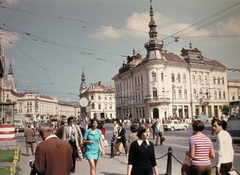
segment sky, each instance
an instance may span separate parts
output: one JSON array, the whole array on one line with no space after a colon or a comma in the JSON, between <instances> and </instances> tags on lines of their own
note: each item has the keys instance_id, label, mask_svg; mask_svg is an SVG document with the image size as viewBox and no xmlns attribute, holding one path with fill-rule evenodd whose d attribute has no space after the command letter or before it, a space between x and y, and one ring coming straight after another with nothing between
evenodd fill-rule
<instances>
[{"instance_id":1,"label":"sky","mask_svg":"<svg viewBox=\"0 0 240 175\"><path fill-rule=\"evenodd\" d=\"M163 50L180 55L182 48L189 48L190 41L193 47L201 51L203 56L209 58L217 60L229 69L240 69L240 4L239 0L126 0L0 0L0 27L1 47L4 48L6 61L5 68L7 73L11 61L15 81L18 89L18 93L23 93L27 90L37 90L40 94L66 101L79 101L79 91L82 72L84 71L87 85L101 81L103 85L115 87L112 79L117 73L123 62L126 62L127 56L133 54L133 49L144 57L146 57L146 50L143 45L150 39L148 35L149 29L148 24L150 20L149 13L151 4L153 8L154 15L154 19L157 25L158 39L164 41ZM228 79L240 79L240 73L236 71L228 71Z\"/></svg>"}]
</instances>

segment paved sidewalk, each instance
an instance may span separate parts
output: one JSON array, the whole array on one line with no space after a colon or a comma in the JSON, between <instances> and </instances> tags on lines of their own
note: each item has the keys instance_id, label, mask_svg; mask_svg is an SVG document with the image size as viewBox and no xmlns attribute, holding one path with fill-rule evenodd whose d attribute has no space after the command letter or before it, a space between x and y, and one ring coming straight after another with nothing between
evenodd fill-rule
<instances>
[{"instance_id":1,"label":"paved sidewalk","mask_svg":"<svg viewBox=\"0 0 240 175\"><path fill-rule=\"evenodd\" d=\"M97 175L126 175L127 169L127 158L125 154L123 154L120 156L115 156L114 158L110 158L110 145L109 147L105 147L105 149L106 155L102 156L98 162L97 169ZM25 143L21 143L21 154L20 161L18 164L21 168L23 170L21 170L19 175L29 175L30 171L29 162L30 160L34 159L34 156L25 157ZM89 171L89 166L88 161L85 160L81 161L77 161L76 164L76 172L72 175L76 174L77 175L86 175L90 174ZM166 172L166 159L158 159L157 162L159 171L159 175L164 175ZM173 161L172 170L172 174L175 175L179 175L180 173L181 165L178 163L174 163Z\"/></svg>"}]
</instances>

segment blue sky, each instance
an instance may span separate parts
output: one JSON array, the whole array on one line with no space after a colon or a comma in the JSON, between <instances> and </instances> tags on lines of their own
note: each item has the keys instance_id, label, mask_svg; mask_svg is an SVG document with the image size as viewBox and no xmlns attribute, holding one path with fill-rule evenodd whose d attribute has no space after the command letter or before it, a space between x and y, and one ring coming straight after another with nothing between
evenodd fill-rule
<instances>
[{"instance_id":1,"label":"blue sky","mask_svg":"<svg viewBox=\"0 0 240 175\"><path fill-rule=\"evenodd\" d=\"M10 61L12 62L12 66L19 93L28 90L38 90L40 94L46 95L67 101L79 101L79 88L81 81L82 70L84 69L87 85L100 81L107 86L114 86L114 82L111 79L118 71L122 64L126 60L126 56L132 54L133 48L144 57L146 56L146 51L143 44L149 40L148 32L149 12L150 3L149 0L2 0L0 6L0 28L1 46L5 49L6 65L6 71L8 71ZM201 51L203 56L217 60L223 64L228 68L240 68L240 5L239 0L152 0L155 21L156 21L159 40L163 40L165 44L163 49L179 55L182 48L189 48L189 42ZM240 79L240 72L228 72L230 79ZM174 42L175 37L179 37L178 42Z\"/></svg>"}]
</instances>

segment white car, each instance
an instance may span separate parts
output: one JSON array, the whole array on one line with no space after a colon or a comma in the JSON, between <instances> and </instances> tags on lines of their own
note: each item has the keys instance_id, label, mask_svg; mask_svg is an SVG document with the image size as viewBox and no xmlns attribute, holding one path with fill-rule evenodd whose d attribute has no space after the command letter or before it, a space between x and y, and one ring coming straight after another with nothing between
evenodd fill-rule
<instances>
[{"instance_id":1,"label":"white car","mask_svg":"<svg viewBox=\"0 0 240 175\"><path fill-rule=\"evenodd\" d=\"M186 123L184 123L178 120L168 120L167 122L163 124L164 131L165 130L172 130L170 131L179 130L186 130L188 128L188 124Z\"/></svg>"}]
</instances>

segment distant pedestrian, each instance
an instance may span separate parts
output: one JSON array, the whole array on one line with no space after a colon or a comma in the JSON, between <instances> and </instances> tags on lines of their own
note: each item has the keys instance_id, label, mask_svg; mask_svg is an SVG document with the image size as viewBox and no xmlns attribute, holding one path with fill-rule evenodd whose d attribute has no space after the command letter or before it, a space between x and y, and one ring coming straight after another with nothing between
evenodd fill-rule
<instances>
[{"instance_id":1,"label":"distant pedestrian","mask_svg":"<svg viewBox=\"0 0 240 175\"><path fill-rule=\"evenodd\" d=\"M137 135L139 139L131 143L129 152L127 170L127 175L154 175L152 174L158 175L158 170L156 161L154 148L154 144L148 140L148 139L150 135L150 127L146 124L141 124L138 130Z\"/></svg>"},{"instance_id":2,"label":"distant pedestrian","mask_svg":"<svg viewBox=\"0 0 240 175\"><path fill-rule=\"evenodd\" d=\"M59 124L56 132L56 136L61 139L63 139L64 128L65 124L64 120L61 120L60 122L60 126Z\"/></svg>"},{"instance_id":3,"label":"distant pedestrian","mask_svg":"<svg viewBox=\"0 0 240 175\"><path fill-rule=\"evenodd\" d=\"M222 125L222 129L225 130L227 129L227 122L225 121L223 116L221 117Z\"/></svg>"},{"instance_id":4,"label":"distant pedestrian","mask_svg":"<svg viewBox=\"0 0 240 175\"><path fill-rule=\"evenodd\" d=\"M126 135L126 131L123 127L123 124L121 123L119 123L118 134L116 143L115 148L115 155L121 155L121 152L119 151L119 147L122 142L122 144L125 150L126 155L128 154L128 150L126 137L125 133Z\"/></svg>"},{"instance_id":5,"label":"distant pedestrian","mask_svg":"<svg viewBox=\"0 0 240 175\"><path fill-rule=\"evenodd\" d=\"M84 120L85 126L85 130L87 130L89 126L89 118L87 113L86 111Z\"/></svg>"},{"instance_id":6,"label":"distant pedestrian","mask_svg":"<svg viewBox=\"0 0 240 175\"><path fill-rule=\"evenodd\" d=\"M155 131L156 135L155 145L158 146L159 141L161 146L163 142L163 141L162 137L163 139L163 134L164 128L163 130L163 125L160 119L156 119Z\"/></svg>"},{"instance_id":7,"label":"distant pedestrian","mask_svg":"<svg viewBox=\"0 0 240 175\"><path fill-rule=\"evenodd\" d=\"M153 122L151 126L153 139L155 139L156 134L155 130L156 132L156 117L155 119L154 117Z\"/></svg>"},{"instance_id":8,"label":"distant pedestrian","mask_svg":"<svg viewBox=\"0 0 240 175\"><path fill-rule=\"evenodd\" d=\"M234 168L233 166L234 152L232 144L232 138L228 132L224 130L222 125L222 121L218 119L214 119L211 124L213 129L217 134L217 146L218 144L217 152L218 158L216 168L216 175L226 175L230 174L227 172Z\"/></svg>"},{"instance_id":9,"label":"distant pedestrian","mask_svg":"<svg viewBox=\"0 0 240 175\"><path fill-rule=\"evenodd\" d=\"M133 132L129 135L128 142L128 152L131 144L131 143L138 139L137 134L137 133L139 126L138 124L132 124L130 127L131 132Z\"/></svg>"},{"instance_id":10,"label":"distant pedestrian","mask_svg":"<svg viewBox=\"0 0 240 175\"><path fill-rule=\"evenodd\" d=\"M31 149L32 155L34 155L34 146L33 146L35 134L31 127L31 125L29 122L28 127L28 128L24 130L24 135L26 138L26 156L29 156L29 146Z\"/></svg>"},{"instance_id":11,"label":"distant pedestrian","mask_svg":"<svg viewBox=\"0 0 240 175\"><path fill-rule=\"evenodd\" d=\"M193 132L192 135L189 139L189 151L186 152L186 155L192 159L191 163L190 168L191 175L211 175L212 173L211 163L210 159L215 157L215 154L213 146L211 139L202 133L202 132L204 129L204 124L201 120L197 120L192 123Z\"/></svg>"}]
</instances>

